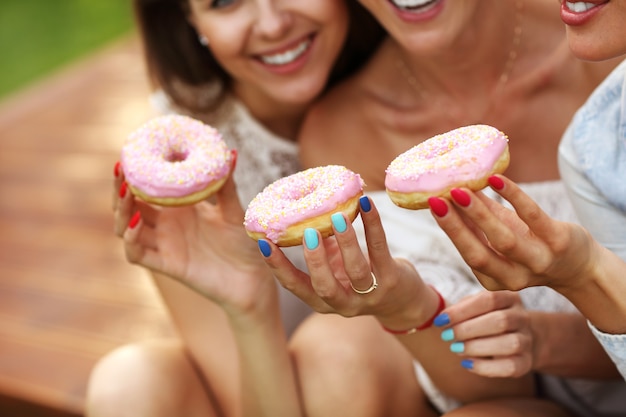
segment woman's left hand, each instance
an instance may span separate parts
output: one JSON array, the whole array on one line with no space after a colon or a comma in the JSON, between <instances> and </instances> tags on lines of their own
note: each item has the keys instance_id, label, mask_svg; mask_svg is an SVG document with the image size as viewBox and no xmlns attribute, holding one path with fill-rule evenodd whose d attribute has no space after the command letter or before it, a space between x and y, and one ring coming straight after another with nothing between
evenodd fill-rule
<instances>
[{"instance_id":1,"label":"woman's left hand","mask_svg":"<svg viewBox=\"0 0 626 417\"><path fill-rule=\"evenodd\" d=\"M486 377L520 377L533 370L534 346L534 338L531 326L531 316L522 303L518 293L504 290L502 291L485 291L465 297L457 303L445 309L435 320L435 324L444 328L441 335L444 341L451 342L450 350L463 358L461 365L472 372Z\"/></svg>"}]
</instances>

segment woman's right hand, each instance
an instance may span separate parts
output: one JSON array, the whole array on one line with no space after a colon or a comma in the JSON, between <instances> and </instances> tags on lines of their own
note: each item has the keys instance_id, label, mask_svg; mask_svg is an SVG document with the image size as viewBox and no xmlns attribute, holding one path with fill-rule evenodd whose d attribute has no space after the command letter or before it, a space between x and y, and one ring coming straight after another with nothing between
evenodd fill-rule
<instances>
[{"instance_id":1,"label":"woman's right hand","mask_svg":"<svg viewBox=\"0 0 626 417\"><path fill-rule=\"evenodd\" d=\"M238 311L254 307L255 300L270 287L275 292L275 282L258 254L258 249L254 242L245 232L243 225L244 212L239 201L232 175L217 194L215 204L205 201L193 205L180 207L159 207L148 204L135 197L127 188L122 171L117 168L114 190L115 233L123 238L126 256L130 262L174 278L223 306L231 306Z\"/></svg>"}]
</instances>

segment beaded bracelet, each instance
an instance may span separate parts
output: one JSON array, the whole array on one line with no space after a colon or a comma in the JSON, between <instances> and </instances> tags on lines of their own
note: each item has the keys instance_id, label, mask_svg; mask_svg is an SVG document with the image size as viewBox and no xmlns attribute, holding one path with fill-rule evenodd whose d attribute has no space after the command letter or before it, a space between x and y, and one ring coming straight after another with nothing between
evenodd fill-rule
<instances>
[{"instance_id":1,"label":"beaded bracelet","mask_svg":"<svg viewBox=\"0 0 626 417\"><path fill-rule=\"evenodd\" d=\"M438 306L434 314L425 322L419 326L415 327L405 330L393 330L381 325L384 330L389 333L396 335L407 335L415 333L418 331L424 330L432 326L435 319L443 310L446 307L444 298L442 296L435 288L431 286L438 296L439 302Z\"/></svg>"}]
</instances>

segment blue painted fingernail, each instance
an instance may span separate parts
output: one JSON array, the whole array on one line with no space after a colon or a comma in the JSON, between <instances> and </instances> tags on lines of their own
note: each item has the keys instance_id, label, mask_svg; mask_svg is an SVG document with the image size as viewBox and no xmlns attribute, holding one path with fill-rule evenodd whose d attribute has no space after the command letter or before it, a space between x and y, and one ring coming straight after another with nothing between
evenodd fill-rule
<instances>
[{"instance_id":1,"label":"blue painted fingernail","mask_svg":"<svg viewBox=\"0 0 626 417\"><path fill-rule=\"evenodd\" d=\"M258 246L260 250L264 257L268 258L271 254L271 247L267 241L265 240L262 239L258 240Z\"/></svg>"},{"instance_id":2,"label":"blue painted fingernail","mask_svg":"<svg viewBox=\"0 0 626 417\"><path fill-rule=\"evenodd\" d=\"M464 342L455 342L451 344L450 347L451 352L456 353L463 353L464 351Z\"/></svg>"},{"instance_id":3,"label":"blue painted fingernail","mask_svg":"<svg viewBox=\"0 0 626 417\"><path fill-rule=\"evenodd\" d=\"M371 209L371 204L369 198L366 196L362 196L359 200L361 209L365 212L369 212Z\"/></svg>"},{"instance_id":4,"label":"blue painted fingernail","mask_svg":"<svg viewBox=\"0 0 626 417\"><path fill-rule=\"evenodd\" d=\"M447 329L441 332L441 339L444 341L448 342L454 340L454 338L455 338L453 329Z\"/></svg>"},{"instance_id":5,"label":"blue painted fingernail","mask_svg":"<svg viewBox=\"0 0 626 417\"><path fill-rule=\"evenodd\" d=\"M449 324L450 323L450 319L447 313L442 313L435 318L433 322L435 326L441 327Z\"/></svg>"},{"instance_id":6,"label":"blue painted fingernail","mask_svg":"<svg viewBox=\"0 0 626 417\"><path fill-rule=\"evenodd\" d=\"M304 238L306 247L310 250L316 249L318 246L319 242L317 233L316 229L311 228L307 228L304 232Z\"/></svg>"},{"instance_id":7,"label":"blue painted fingernail","mask_svg":"<svg viewBox=\"0 0 626 417\"><path fill-rule=\"evenodd\" d=\"M469 359L465 359L461 361L461 366L466 369L473 369L474 365L474 361Z\"/></svg>"},{"instance_id":8,"label":"blue painted fingernail","mask_svg":"<svg viewBox=\"0 0 626 417\"><path fill-rule=\"evenodd\" d=\"M338 233L342 233L346 231L347 227L347 225L342 213L341 212L337 213L336 213L331 216L331 220L335 229Z\"/></svg>"}]
</instances>

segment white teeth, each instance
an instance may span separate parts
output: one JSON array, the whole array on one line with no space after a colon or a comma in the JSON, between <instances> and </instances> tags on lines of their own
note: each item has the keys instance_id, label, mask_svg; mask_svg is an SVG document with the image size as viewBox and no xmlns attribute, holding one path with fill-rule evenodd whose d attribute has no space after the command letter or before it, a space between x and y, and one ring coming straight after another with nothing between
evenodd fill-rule
<instances>
[{"instance_id":1,"label":"white teeth","mask_svg":"<svg viewBox=\"0 0 626 417\"><path fill-rule=\"evenodd\" d=\"M398 7L398 8L407 9L413 9L422 7L428 5L428 4L436 2L438 0L392 0L392 3Z\"/></svg>"},{"instance_id":2,"label":"white teeth","mask_svg":"<svg viewBox=\"0 0 626 417\"><path fill-rule=\"evenodd\" d=\"M270 65L284 65L289 63L293 61L303 54L308 48L310 44L310 40L307 39L294 48L285 52L273 55L263 56L260 57L263 62Z\"/></svg>"},{"instance_id":3,"label":"white teeth","mask_svg":"<svg viewBox=\"0 0 626 417\"><path fill-rule=\"evenodd\" d=\"M594 3L584 2L569 2L565 2L567 8L571 11L577 13L585 12L586 11L594 7L595 5Z\"/></svg>"}]
</instances>

